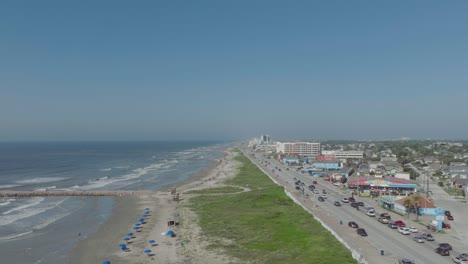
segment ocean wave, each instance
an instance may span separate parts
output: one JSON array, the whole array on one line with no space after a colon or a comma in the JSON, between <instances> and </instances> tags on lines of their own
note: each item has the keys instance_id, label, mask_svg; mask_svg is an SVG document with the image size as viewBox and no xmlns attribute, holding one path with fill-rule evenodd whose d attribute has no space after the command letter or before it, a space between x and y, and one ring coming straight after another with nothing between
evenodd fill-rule
<instances>
[{"instance_id":1,"label":"ocean wave","mask_svg":"<svg viewBox=\"0 0 468 264\"><path fill-rule=\"evenodd\" d=\"M6 236L0 237L0 241L10 240L15 239L20 237L25 236L29 234L33 233L33 231L28 231L23 233L17 234L15 234L10 236Z\"/></svg>"},{"instance_id":2,"label":"ocean wave","mask_svg":"<svg viewBox=\"0 0 468 264\"><path fill-rule=\"evenodd\" d=\"M9 204L12 202L7 201L5 202L0 203L0 206L4 206Z\"/></svg>"},{"instance_id":3,"label":"ocean wave","mask_svg":"<svg viewBox=\"0 0 468 264\"><path fill-rule=\"evenodd\" d=\"M44 203L40 204L45 198L41 197L33 197L35 198L30 198L30 202L28 204L22 205L7 211L3 213L2 217L0 219L0 226L10 224L24 218L30 217L44 212L48 210L52 209L58 206L66 200L67 198L57 201ZM16 211L18 213L11 214Z\"/></svg>"},{"instance_id":4,"label":"ocean wave","mask_svg":"<svg viewBox=\"0 0 468 264\"><path fill-rule=\"evenodd\" d=\"M104 169L99 170L101 171L110 171L113 169L111 168L106 168Z\"/></svg>"},{"instance_id":5,"label":"ocean wave","mask_svg":"<svg viewBox=\"0 0 468 264\"><path fill-rule=\"evenodd\" d=\"M59 181L65 180L70 178L64 177L39 177L37 178L29 179L16 181L15 183L23 185L34 184L47 183Z\"/></svg>"},{"instance_id":6,"label":"ocean wave","mask_svg":"<svg viewBox=\"0 0 468 264\"><path fill-rule=\"evenodd\" d=\"M14 208L2 213L3 215L7 215L13 212L25 209L36 205L43 201L46 198L42 197L33 197L28 200L28 203L25 204Z\"/></svg>"},{"instance_id":7,"label":"ocean wave","mask_svg":"<svg viewBox=\"0 0 468 264\"><path fill-rule=\"evenodd\" d=\"M4 185L0 185L0 189L7 189L14 188L19 186L21 185L13 184L8 184Z\"/></svg>"}]
</instances>

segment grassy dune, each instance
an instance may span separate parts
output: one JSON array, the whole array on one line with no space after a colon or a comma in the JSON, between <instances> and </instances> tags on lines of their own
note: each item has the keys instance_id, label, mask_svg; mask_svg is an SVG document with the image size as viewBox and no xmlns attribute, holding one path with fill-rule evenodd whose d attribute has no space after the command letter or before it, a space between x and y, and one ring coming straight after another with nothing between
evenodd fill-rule
<instances>
[{"instance_id":1,"label":"grassy dune","mask_svg":"<svg viewBox=\"0 0 468 264\"><path fill-rule=\"evenodd\" d=\"M213 242L211 247L222 251L226 254L251 263L357 263L351 256L350 252L341 244L309 214L296 204L284 193L283 188L276 185L262 172L244 156L240 155L236 159L242 163L238 174L232 179L224 183L233 186L248 187L251 191L233 194L225 193L234 189L220 189L219 195L210 195L216 192L216 189L210 189L206 196L202 191L190 201L190 208L200 216L200 224L204 232Z\"/></svg>"}]
</instances>

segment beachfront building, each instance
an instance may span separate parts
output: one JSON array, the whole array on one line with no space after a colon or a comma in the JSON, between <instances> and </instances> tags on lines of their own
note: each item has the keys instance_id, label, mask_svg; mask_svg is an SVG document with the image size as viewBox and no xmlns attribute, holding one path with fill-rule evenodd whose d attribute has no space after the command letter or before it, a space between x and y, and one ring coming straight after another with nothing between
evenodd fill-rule
<instances>
[{"instance_id":1,"label":"beachfront building","mask_svg":"<svg viewBox=\"0 0 468 264\"><path fill-rule=\"evenodd\" d=\"M315 157L319 155L320 155L320 143L300 142L277 142L276 145L276 152L280 154L291 155L305 156L310 157Z\"/></svg>"},{"instance_id":2,"label":"beachfront building","mask_svg":"<svg viewBox=\"0 0 468 264\"><path fill-rule=\"evenodd\" d=\"M382 195L401 196L405 196L416 191L416 184L413 182L408 180L390 177L384 178L369 177L352 177L348 179L348 184L350 189L355 189L361 195L366 196L370 195L377 196Z\"/></svg>"}]
</instances>

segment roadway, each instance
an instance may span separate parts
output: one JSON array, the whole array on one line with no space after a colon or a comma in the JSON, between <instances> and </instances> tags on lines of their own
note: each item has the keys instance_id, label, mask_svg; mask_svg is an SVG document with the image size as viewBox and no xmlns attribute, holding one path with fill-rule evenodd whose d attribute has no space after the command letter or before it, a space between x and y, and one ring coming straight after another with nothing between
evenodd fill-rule
<instances>
[{"instance_id":1,"label":"roadway","mask_svg":"<svg viewBox=\"0 0 468 264\"><path fill-rule=\"evenodd\" d=\"M259 153L255 153L257 159L250 156L251 160L279 182L291 193L319 218L333 229L337 233L353 248L358 252L366 259L368 263L396 263L399 258L403 257L412 259L417 263L437 264L442 263L453 263L450 257L443 257L435 253L434 249L438 247L438 243L446 242L441 235L432 233L436 240L432 242L418 243L413 240L414 234L410 235L403 235L381 223L377 221L378 217L368 217L364 209L358 210L343 202L341 207L337 207L332 204L336 201L341 201L341 198L352 196L339 188L338 188L322 178L318 178L316 187L321 194L322 190L326 190L328 198L323 202L319 202L316 196L313 192L307 190L307 186L315 179L307 174L303 174L292 169L288 170L286 166L273 159L267 159ZM368 237L362 237L356 234L356 230L347 226L349 221L354 221L368 232ZM367 207L375 207L377 215L384 211L377 206L376 202L368 198L359 198L359 200L364 202ZM301 191L295 189L294 178L300 180L305 183L305 189ZM389 212L393 220L402 220L409 225L408 220L396 214ZM458 255L463 248L455 248L451 253L452 256ZM271 163L265 166L264 159ZM384 250L384 256L379 255L381 250ZM424 228L424 226L415 226L419 229ZM276 167L281 168L281 171L274 168ZM342 221L342 225L336 224ZM249 153L244 150L244 154Z\"/></svg>"}]
</instances>

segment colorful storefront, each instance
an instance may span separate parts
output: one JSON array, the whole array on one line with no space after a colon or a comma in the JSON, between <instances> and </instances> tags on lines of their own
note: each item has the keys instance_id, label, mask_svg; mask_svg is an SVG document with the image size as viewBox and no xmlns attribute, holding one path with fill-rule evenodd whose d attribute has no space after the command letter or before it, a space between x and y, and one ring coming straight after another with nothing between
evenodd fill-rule
<instances>
[{"instance_id":1,"label":"colorful storefront","mask_svg":"<svg viewBox=\"0 0 468 264\"><path fill-rule=\"evenodd\" d=\"M416 191L416 185L414 182L402 179L390 177L385 178L365 177L350 177L348 181L349 188L355 190L362 196L369 196L392 195L407 195Z\"/></svg>"}]
</instances>

